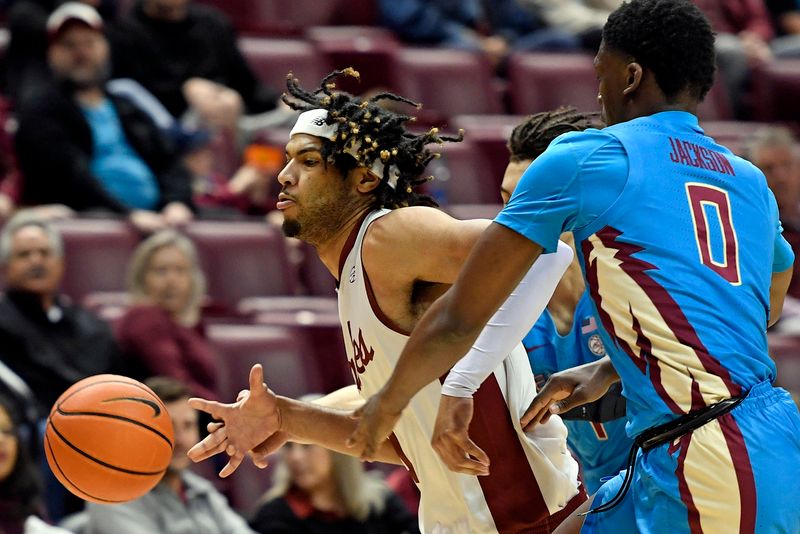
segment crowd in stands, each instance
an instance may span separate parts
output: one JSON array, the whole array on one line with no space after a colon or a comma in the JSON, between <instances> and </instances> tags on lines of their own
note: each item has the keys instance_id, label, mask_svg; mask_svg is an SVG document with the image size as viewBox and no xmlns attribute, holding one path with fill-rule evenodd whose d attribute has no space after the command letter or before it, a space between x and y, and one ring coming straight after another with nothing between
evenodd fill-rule
<instances>
[{"instance_id":1,"label":"crowd in stands","mask_svg":"<svg viewBox=\"0 0 800 534\"><path fill-rule=\"evenodd\" d=\"M55 399L75 381L98 373L122 373L148 382L166 402L176 429L175 457L167 477L149 494L136 502L112 507L94 505L66 519L63 527L79 533L159 532L167 533L334 532L416 532L414 491L404 471L391 476L408 506L356 461L314 446L289 445L272 475L258 472L256 490L234 488L238 481L210 481L191 471L185 453L205 427L185 402L189 395L229 400L246 382L245 370L253 361L271 360L275 386L297 394L333 390L349 378L333 299L333 280L305 247L280 235L273 210L288 129L296 116L280 99L287 70L308 78L351 64L362 71L362 84L345 87L351 91L396 90L427 105L418 112L421 129L436 121L452 131L464 126L467 140L447 148L429 169L436 179L424 186L453 215L493 216L502 200L496 195L508 157L506 143L510 131L527 114L570 103L588 111L598 111L591 58L601 41L603 23L622 0L361 0L353 2L303 0L0 0L0 269L3 292L0 298L0 534L66 532L51 525L83 507L53 488L37 442L42 423ZM700 115L707 132L761 168L775 194L787 240L800 253L800 0L694 0L707 14L717 34L718 81ZM782 345L778 380L800 395L800 262L796 264L785 319L769 334Z\"/></svg>"}]
</instances>

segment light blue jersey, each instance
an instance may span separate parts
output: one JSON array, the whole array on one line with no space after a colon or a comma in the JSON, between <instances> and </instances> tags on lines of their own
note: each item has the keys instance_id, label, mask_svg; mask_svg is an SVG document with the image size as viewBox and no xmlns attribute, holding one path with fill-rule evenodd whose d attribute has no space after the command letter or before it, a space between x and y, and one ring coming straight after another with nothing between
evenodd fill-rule
<instances>
[{"instance_id":1,"label":"light blue jersey","mask_svg":"<svg viewBox=\"0 0 800 534\"><path fill-rule=\"evenodd\" d=\"M588 292L584 292L575 309L572 329L565 335L560 335L549 312L545 311L523 341L535 374L548 376L562 370L593 362L606 355L606 350L599 333L600 326L593 313L593 308ZM584 482L589 493L594 493L600 486L602 478L615 475L625 467L633 441L625 433L625 417L604 423L573 420L564 420L569 432L568 445L581 463Z\"/></svg>"},{"instance_id":2,"label":"light blue jersey","mask_svg":"<svg viewBox=\"0 0 800 534\"><path fill-rule=\"evenodd\" d=\"M790 269L794 257L782 234L776 203L760 170L704 135L694 116L684 112L664 112L597 130L562 135L527 169L509 203L494 221L520 233L550 251L563 231L572 231L587 286L603 328L601 334L622 382L628 413L629 436L732 397L748 397L737 408L689 434L639 455L633 484L626 500L631 528L639 532L800 532L800 415L786 392L772 386L776 370L768 354L766 337L772 273ZM627 532L619 516L625 508L591 516L583 528L588 532ZM595 506L612 496L605 484L595 500Z\"/></svg>"}]
</instances>

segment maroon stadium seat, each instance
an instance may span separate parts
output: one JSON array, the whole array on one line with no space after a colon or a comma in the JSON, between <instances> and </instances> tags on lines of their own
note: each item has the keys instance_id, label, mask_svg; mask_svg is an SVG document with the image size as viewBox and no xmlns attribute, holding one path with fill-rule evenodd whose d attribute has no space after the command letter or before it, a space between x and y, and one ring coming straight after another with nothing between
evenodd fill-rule
<instances>
[{"instance_id":1,"label":"maroon stadium seat","mask_svg":"<svg viewBox=\"0 0 800 534\"><path fill-rule=\"evenodd\" d=\"M331 23L336 13L340 0L199 0L199 3L210 5L215 7L226 13L230 18L234 26L239 32L257 35L279 35L300 34L305 27Z\"/></svg>"},{"instance_id":2,"label":"maroon stadium seat","mask_svg":"<svg viewBox=\"0 0 800 534\"><path fill-rule=\"evenodd\" d=\"M344 343L350 341L344 339L337 309L331 311L307 309L283 309L263 310L253 318L253 322L257 324L289 328L295 338L304 340L311 346L314 360L314 367L320 371L320 391L331 391L353 383L353 379L348 366Z\"/></svg>"},{"instance_id":3,"label":"maroon stadium seat","mask_svg":"<svg viewBox=\"0 0 800 534\"><path fill-rule=\"evenodd\" d=\"M303 254L303 257L299 265L299 280L302 294L317 297L335 297L336 293L336 280L319 258L314 248L307 244L303 244L300 249Z\"/></svg>"},{"instance_id":4,"label":"maroon stadium seat","mask_svg":"<svg viewBox=\"0 0 800 534\"><path fill-rule=\"evenodd\" d=\"M753 85L754 119L764 121L800 121L800 69L800 60L779 60L770 62L755 69L752 77Z\"/></svg>"},{"instance_id":5,"label":"maroon stadium seat","mask_svg":"<svg viewBox=\"0 0 800 534\"><path fill-rule=\"evenodd\" d=\"M423 186L424 190L433 196L442 207L454 204L471 204L496 203L499 197L499 178L494 176L489 166L475 146L467 140L460 143L446 143L440 147L435 146L431 149L442 154L441 158L432 160L425 171L425 175L431 175L435 178Z\"/></svg>"},{"instance_id":6,"label":"maroon stadium seat","mask_svg":"<svg viewBox=\"0 0 800 534\"><path fill-rule=\"evenodd\" d=\"M370 26L376 24L378 17L377 0L340 0L333 17L333 23L343 25L355 25Z\"/></svg>"},{"instance_id":7,"label":"maroon stadium seat","mask_svg":"<svg viewBox=\"0 0 800 534\"><path fill-rule=\"evenodd\" d=\"M734 119L726 89L718 76L718 81L714 85L698 109L698 115L701 121L726 121Z\"/></svg>"},{"instance_id":8,"label":"maroon stadium seat","mask_svg":"<svg viewBox=\"0 0 800 534\"><path fill-rule=\"evenodd\" d=\"M75 219L59 221L55 224L63 236L65 248L66 268L61 290L76 302L80 302L88 293L100 291L124 291L126 287L125 279L128 262L132 253L140 239L127 223L119 220L95 219Z\"/></svg>"},{"instance_id":9,"label":"maroon stadium seat","mask_svg":"<svg viewBox=\"0 0 800 534\"><path fill-rule=\"evenodd\" d=\"M758 122L720 121L702 121L700 124L707 135L715 139L716 142L730 149L735 153L743 155L744 145L748 137L752 135L758 130L768 125L767 124Z\"/></svg>"},{"instance_id":10,"label":"maroon stadium seat","mask_svg":"<svg viewBox=\"0 0 800 534\"><path fill-rule=\"evenodd\" d=\"M307 311L329 315L338 313L338 306L336 297L251 297L241 300L236 308L238 312L245 315L257 315L262 313L283 312L300 312Z\"/></svg>"},{"instance_id":11,"label":"maroon stadium seat","mask_svg":"<svg viewBox=\"0 0 800 534\"><path fill-rule=\"evenodd\" d=\"M239 47L253 70L263 83L281 91L285 90L285 82L287 73L291 71L304 83L315 84L330 70L324 57L320 56L309 42L297 39L281 39L247 37L239 39Z\"/></svg>"},{"instance_id":12,"label":"maroon stadium seat","mask_svg":"<svg viewBox=\"0 0 800 534\"><path fill-rule=\"evenodd\" d=\"M217 302L232 309L242 298L254 296L293 295L295 290L295 274L290 265L284 238L279 229L261 222L201 222L193 222L186 230L187 235L196 243L201 264L208 279L208 294Z\"/></svg>"},{"instance_id":13,"label":"maroon stadium seat","mask_svg":"<svg viewBox=\"0 0 800 534\"><path fill-rule=\"evenodd\" d=\"M359 81L347 78L341 78L335 83L341 89L358 95L375 88L387 88L391 82L393 59L399 45L390 31L376 27L354 26L345 26L339 27L325 26L308 28L306 36L331 67L337 69L352 67L358 71L361 76ZM303 80L307 88L313 88L318 80Z\"/></svg>"},{"instance_id":14,"label":"maroon stadium seat","mask_svg":"<svg viewBox=\"0 0 800 534\"><path fill-rule=\"evenodd\" d=\"M227 402L233 401L241 389L247 388L250 368L256 363L261 363L264 368L265 380L269 387L278 394L297 397L307 393L320 391L320 378L306 340L295 335L290 329L260 325L226 325L219 324L209 326L207 330L208 337L220 355L218 380L221 399ZM232 505L240 510L249 510L269 486L269 474L255 468L248 459L231 479L230 494Z\"/></svg>"},{"instance_id":15,"label":"maroon stadium seat","mask_svg":"<svg viewBox=\"0 0 800 534\"><path fill-rule=\"evenodd\" d=\"M321 391L322 382L308 340L298 337L288 328L258 324L212 324L207 327L207 337L220 353L218 390L222 399L234 399L239 391L247 387L250 368L257 363L262 363L264 370L266 383L278 394L295 397L311 392Z\"/></svg>"},{"instance_id":16,"label":"maroon stadium seat","mask_svg":"<svg viewBox=\"0 0 800 534\"><path fill-rule=\"evenodd\" d=\"M492 84L493 71L491 66L484 56L469 51L437 48L418 48L412 47L400 50L396 57L394 86L400 94L423 103L425 112L429 113L434 112L444 117L470 113L481 114L499 113L503 110L497 93Z\"/></svg>"},{"instance_id":17,"label":"maroon stadium seat","mask_svg":"<svg viewBox=\"0 0 800 534\"><path fill-rule=\"evenodd\" d=\"M94 292L85 296L82 301L83 306L108 322L113 322L120 318L127 310L131 304L131 297L127 291L109 291L104 292Z\"/></svg>"},{"instance_id":18,"label":"maroon stadium seat","mask_svg":"<svg viewBox=\"0 0 800 534\"><path fill-rule=\"evenodd\" d=\"M562 105L572 105L583 111L601 111L597 100L598 85L591 55L585 54L542 53L516 53L510 57L508 71L510 84L512 112L525 115L554 109Z\"/></svg>"},{"instance_id":19,"label":"maroon stadium seat","mask_svg":"<svg viewBox=\"0 0 800 534\"><path fill-rule=\"evenodd\" d=\"M453 118L450 123L452 128L461 128L465 130L465 137L476 146L490 166L490 171L497 184L496 197L491 202L500 202L499 187L509 160L509 153L507 147L508 141L514 128L525 120L526 116L514 115L461 115Z\"/></svg>"}]
</instances>

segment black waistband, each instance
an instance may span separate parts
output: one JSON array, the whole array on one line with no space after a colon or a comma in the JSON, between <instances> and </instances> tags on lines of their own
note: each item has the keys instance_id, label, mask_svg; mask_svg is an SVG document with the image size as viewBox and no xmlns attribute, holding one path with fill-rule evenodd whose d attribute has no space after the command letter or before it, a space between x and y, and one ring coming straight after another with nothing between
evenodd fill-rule
<instances>
[{"instance_id":1,"label":"black waistband","mask_svg":"<svg viewBox=\"0 0 800 534\"><path fill-rule=\"evenodd\" d=\"M669 442L700 427L732 410L745 398L737 397L727 399L680 417L665 424L650 428L644 431L635 438L635 443L645 452L664 443Z\"/></svg>"},{"instance_id":2,"label":"black waistband","mask_svg":"<svg viewBox=\"0 0 800 534\"><path fill-rule=\"evenodd\" d=\"M635 438L629 454L627 468L622 485L616 495L608 501L590 510L579 515L602 512L612 509L621 502L628 490L633 478L637 453L639 449L645 452L662 444L669 442L697 429L711 421L729 412L744 400L744 396L724 400L691 413L687 414L665 424L650 428L644 431Z\"/></svg>"}]
</instances>

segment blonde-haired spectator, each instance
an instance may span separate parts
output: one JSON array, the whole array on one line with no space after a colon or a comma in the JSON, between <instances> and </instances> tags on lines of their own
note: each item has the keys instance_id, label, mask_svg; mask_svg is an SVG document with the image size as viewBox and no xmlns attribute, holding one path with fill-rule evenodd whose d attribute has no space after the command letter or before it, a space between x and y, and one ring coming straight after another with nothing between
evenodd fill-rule
<instances>
[{"instance_id":1,"label":"blonde-haired spectator","mask_svg":"<svg viewBox=\"0 0 800 534\"><path fill-rule=\"evenodd\" d=\"M128 271L128 289L133 305L118 322L116 332L119 343L132 374L140 378L157 375L169 376L180 380L188 385L194 395L210 395L215 398L215 354L205 337L200 319L201 306L205 291L205 279L199 264L195 247L190 239L176 231L166 230L155 234L141 243L134 252Z\"/></svg>"},{"instance_id":2,"label":"blonde-haired spectator","mask_svg":"<svg viewBox=\"0 0 800 534\"><path fill-rule=\"evenodd\" d=\"M328 450L320 446L294 443L284 445L273 479L273 486L266 494L250 523L252 528L262 534L382 534L419 533L416 517L410 513L403 502L373 473L366 472L361 462L356 458ZM331 395L320 400L315 394L302 399L336 406Z\"/></svg>"}]
</instances>

